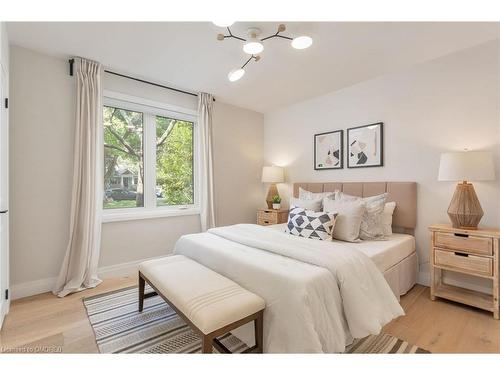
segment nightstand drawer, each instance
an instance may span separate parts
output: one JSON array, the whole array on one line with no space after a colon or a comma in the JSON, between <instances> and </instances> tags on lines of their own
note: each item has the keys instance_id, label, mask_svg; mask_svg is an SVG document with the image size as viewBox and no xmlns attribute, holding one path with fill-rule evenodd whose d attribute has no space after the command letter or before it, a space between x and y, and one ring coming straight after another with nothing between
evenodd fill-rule
<instances>
[{"instance_id":1,"label":"nightstand drawer","mask_svg":"<svg viewBox=\"0 0 500 375\"><path fill-rule=\"evenodd\" d=\"M434 264L438 267L443 267L448 269L475 275L486 276L493 276L493 260L490 258L471 255L457 251L457 252L435 249L435 255Z\"/></svg>"},{"instance_id":2,"label":"nightstand drawer","mask_svg":"<svg viewBox=\"0 0 500 375\"><path fill-rule=\"evenodd\" d=\"M258 212L258 219L261 220L272 220L276 221L277 219L277 213L273 211L267 211L263 210Z\"/></svg>"},{"instance_id":3,"label":"nightstand drawer","mask_svg":"<svg viewBox=\"0 0 500 375\"><path fill-rule=\"evenodd\" d=\"M258 224L261 225L269 225L278 224L276 218L266 219L260 218L259 216L258 220Z\"/></svg>"},{"instance_id":4,"label":"nightstand drawer","mask_svg":"<svg viewBox=\"0 0 500 375\"><path fill-rule=\"evenodd\" d=\"M288 210L280 209L282 210L266 209L261 209L257 211L257 224L262 225L269 225L285 223L287 222L288 214Z\"/></svg>"},{"instance_id":5,"label":"nightstand drawer","mask_svg":"<svg viewBox=\"0 0 500 375\"><path fill-rule=\"evenodd\" d=\"M472 254L485 255L491 256L493 253L493 240L489 237L483 237L458 233L436 232L434 243L438 247L456 250Z\"/></svg>"}]
</instances>

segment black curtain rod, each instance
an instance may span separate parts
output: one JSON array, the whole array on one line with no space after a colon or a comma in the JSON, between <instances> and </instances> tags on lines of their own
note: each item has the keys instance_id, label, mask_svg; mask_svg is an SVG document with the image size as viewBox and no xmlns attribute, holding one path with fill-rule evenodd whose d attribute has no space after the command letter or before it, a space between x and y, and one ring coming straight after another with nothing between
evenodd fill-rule
<instances>
[{"instance_id":1,"label":"black curtain rod","mask_svg":"<svg viewBox=\"0 0 500 375\"><path fill-rule=\"evenodd\" d=\"M199 95L198 94L171 87L152 82L133 77L119 73L107 70L104 70L104 72L110 74L137 81L143 83L170 90L189 95L197 97ZM74 59L69 59L70 76L73 76L73 71ZM215 97L213 100L215 101Z\"/></svg>"}]
</instances>

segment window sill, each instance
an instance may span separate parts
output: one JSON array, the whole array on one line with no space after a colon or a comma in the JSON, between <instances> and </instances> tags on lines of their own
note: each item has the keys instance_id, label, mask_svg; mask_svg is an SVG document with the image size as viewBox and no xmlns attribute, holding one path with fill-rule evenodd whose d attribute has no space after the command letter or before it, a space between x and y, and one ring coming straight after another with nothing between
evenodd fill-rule
<instances>
[{"instance_id":1,"label":"window sill","mask_svg":"<svg viewBox=\"0 0 500 375\"><path fill-rule=\"evenodd\" d=\"M162 208L152 209L139 209L135 212L127 209L114 209L113 212L108 212L104 211L102 215L102 223L118 222L123 221L129 221L159 218L168 217L185 216L200 215L200 209L196 207L185 208L185 209L178 208L160 209Z\"/></svg>"}]
</instances>

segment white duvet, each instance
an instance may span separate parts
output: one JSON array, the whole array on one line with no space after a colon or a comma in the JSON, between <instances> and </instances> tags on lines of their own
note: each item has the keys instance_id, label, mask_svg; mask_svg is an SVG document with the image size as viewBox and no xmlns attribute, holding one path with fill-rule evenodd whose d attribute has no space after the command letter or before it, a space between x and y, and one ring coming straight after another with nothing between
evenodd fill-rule
<instances>
[{"instance_id":1,"label":"white duvet","mask_svg":"<svg viewBox=\"0 0 500 375\"><path fill-rule=\"evenodd\" d=\"M239 224L233 226L214 228L205 233L187 235L180 238L176 244L174 252L191 258L238 283L245 288L261 296L267 302L264 317L264 352L342 352L352 339L379 333L382 327L393 319L403 314L403 310L380 271L366 255L348 246L335 242L314 240L297 237L268 228L251 224Z\"/></svg>"}]
</instances>

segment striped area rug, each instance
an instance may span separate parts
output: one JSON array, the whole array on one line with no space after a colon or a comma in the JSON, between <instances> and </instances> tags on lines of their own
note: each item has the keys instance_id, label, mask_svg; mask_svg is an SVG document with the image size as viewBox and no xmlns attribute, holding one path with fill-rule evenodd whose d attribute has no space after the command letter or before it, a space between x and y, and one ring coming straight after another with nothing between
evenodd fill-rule
<instances>
[{"instance_id":1,"label":"striped area rug","mask_svg":"<svg viewBox=\"0 0 500 375\"><path fill-rule=\"evenodd\" d=\"M123 289L83 299L90 322L95 334L96 342L101 353L201 353L201 341L198 335L158 296L146 299L143 312L138 313L138 291L137 286ZM380 334L355 341L352 345L346 349L346 353L428 353L422 349L387 334ZM231 334L227 334L219 338L226 347L233 352L242 352L247 348L246 344ZM148 286L145 293L152 291Z\"/></svg>"},{"instance_id":2,"label":"striped area rug","mask_svg":"<svg viewBox=\"0 0 500 375\"><path fill-rule=\"evenodd\" d=\"M377 335L373 335L357 340L351 345L346 348L346 353L353 354L361 354L363 353L368 354L372 353L385 354L416 354L431 353L426 350L390 335L383 333Z\"/></svg>"}]
</instances>

